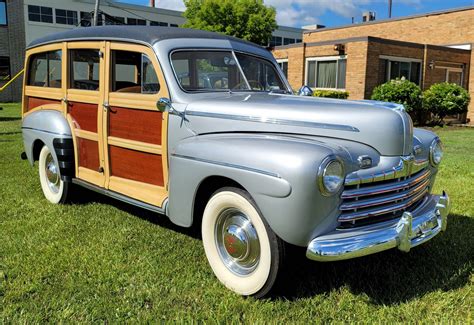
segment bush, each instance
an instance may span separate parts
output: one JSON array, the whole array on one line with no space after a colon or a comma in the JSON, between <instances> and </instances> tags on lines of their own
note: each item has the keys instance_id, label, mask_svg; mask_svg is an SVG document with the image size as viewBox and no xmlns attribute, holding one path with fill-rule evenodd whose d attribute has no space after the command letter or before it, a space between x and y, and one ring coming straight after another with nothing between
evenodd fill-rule
<instances>
[{"instance_id":1,"label":"bush","mask_svg":"<svg viewBox=\"0 0 474 325\"><path fill-rule=\"evenodd\" d=\"M423 92L423 108L438 117L441 123L446 115L466 113L470 101L470 97L468 91L454 83L443 82L441 83L434 84L428 89Z\"/></svg>"},{"instance_id":2,"label":"bush","mask_svg":"<svg viewBox=\"0 0 474 325\"><path fill-rule=\"evenodd\" d=\"M349 95L350 94L346 91L328 90L316 90L313 92L313 96L318 97L334 98L341 99L347 99Z\"/></svg>"},{"instance_id":3,"label":"bush","mask_svg":"<svg viewBox=\"0 0 474 325\"><path fill-rule=\"evenodd\" d=\"M374 88L371 99L381 101L388 102L392 102L405 105L407 112L417 115L417 113L421 111L422 107L422 92L420 87L414 83L403 78L390 81Z\"/></svg>"}]
</instances>

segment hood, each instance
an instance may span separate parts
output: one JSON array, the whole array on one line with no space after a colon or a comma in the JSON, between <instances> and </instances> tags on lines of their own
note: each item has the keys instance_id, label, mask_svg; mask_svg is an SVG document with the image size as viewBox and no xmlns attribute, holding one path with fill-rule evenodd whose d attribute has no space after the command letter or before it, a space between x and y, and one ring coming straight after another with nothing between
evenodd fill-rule
<instances>
[{"instance_id":1,"label":"hood","mask_svg":"<svg viewBox=\"0 0 474 325\"><path fill-rule=\"evenodd\" d=\"M201 100L190 103L186 108L187 126L197 134L202 134L228 132L256 132L311 135L351 140L371 146L382 155L393 156L408 155L412 152L413 132L412 121L401 105L371 101L351 101L277 94L259 93L255 94L243 93L231 93Z\"/></svg>"}]
</instances>

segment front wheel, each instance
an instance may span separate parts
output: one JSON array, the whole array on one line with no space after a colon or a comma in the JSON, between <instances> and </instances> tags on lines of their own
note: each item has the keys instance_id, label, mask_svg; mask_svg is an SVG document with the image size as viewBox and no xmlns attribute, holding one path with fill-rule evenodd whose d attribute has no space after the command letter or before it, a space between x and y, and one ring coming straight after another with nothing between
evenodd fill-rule
<instances>
[{"instance_id":1,"label":"front wheel","mask_svg":"<svg viewBox=\"0 0 474 325\"><path fill-rule=\"evenodd\" d=\"M204 211L202 223L202 239L207 258L216 276L226 287L239 294L247 296L251 295L259 298L265 296L271 289L275 283L280 266L283 262L284 244L271 229L262 216L249 194L245 191L235 188L223 188L215 193L208 202Z\"/></svg>"},{"instance_id":2,"label":"front wheel","mask_svg":"<svg viewBox=\"0 0 474 325\"><path fill-rule=\"evenodd\" d=\"M69 189L69 183L65 182L61 180L59 168L58 163L47 146L43 146L39 156L39 176L42 190L46 199L55 204L62 203L66 202Z\"/></svg>"}]
</instances>

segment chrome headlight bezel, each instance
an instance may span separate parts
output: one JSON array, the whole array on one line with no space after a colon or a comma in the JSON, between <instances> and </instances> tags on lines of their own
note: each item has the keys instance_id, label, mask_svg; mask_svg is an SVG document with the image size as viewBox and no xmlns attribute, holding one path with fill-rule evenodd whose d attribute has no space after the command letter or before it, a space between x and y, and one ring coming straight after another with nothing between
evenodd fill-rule
<instances>
[{"instance_id":1,"label":"chrome headlight bezel","mask_svg":"<svg viewBox=\"0 0 474 325\"><path fill-rule=\"evenodd\" d=\"M436 138L431 142L429 154L429 159L432 166L435 167L439 166L440 162L442 161L443 153L443 148L442 143L439 138Z\"/></svg>"},{"instance_id":2,"label":"chrome headlight bezel","mask_svg":"<svg viewBox=\"0 0 474 325\"><path fill-rule=\"evenodd\" d=\"M344 165L341 159L334 155L330 155L323 160L318 169L318 183L321 194L325 196L331 196L336 194L340 191L344 184L345 176L345 172ZM332 164L339 164L340 168L340 175L338 175L340 178L339 184L334 188L332 189L328 187L325 181L325 177L327 177L328 168Z\"/></svg>"}]
</instances>

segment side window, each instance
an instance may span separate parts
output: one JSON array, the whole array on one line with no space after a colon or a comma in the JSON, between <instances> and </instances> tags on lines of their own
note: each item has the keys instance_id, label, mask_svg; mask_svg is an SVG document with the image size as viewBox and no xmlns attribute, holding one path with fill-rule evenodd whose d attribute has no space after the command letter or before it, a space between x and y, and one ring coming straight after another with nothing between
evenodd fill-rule
<instances>
[{"instance_id":1,"label":"side window","mask_svg":"<svg viewBox=\"0 0 474 325\"><path fill-rule=\"evenodd\" d=\"M69 88L76 89L90 90L94 91L99 89L99 81L100 57L99 50L87 49L80 49L76 50L69 50L71 64L70 69L70 83Z\"/></svg>"},{"instance_id":2,"label":"side window","mask_svg":"<svg viewBox=\"0 0 474 325\"><path fill-rule=\"evenodd\" d=\"M27 84L32 86L47 87L57 88L61 88L61 66L62 68L61 60L62 50L53 51L36 54L31 56L28 71L28 80Z\"/></svg>"},{"instance_id":3,"label":"side window","mask_svg":"<svg viewBox=\"0 0 474 325\"><path fill-rule=\"evenodd\" d=\"M159 92L160 87L157 75L150 59L146 55L136 52L113 50L112 53L112 91L115 92L134 93L145 94L155 94Z\"/></svg>"}]
</instances>

